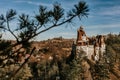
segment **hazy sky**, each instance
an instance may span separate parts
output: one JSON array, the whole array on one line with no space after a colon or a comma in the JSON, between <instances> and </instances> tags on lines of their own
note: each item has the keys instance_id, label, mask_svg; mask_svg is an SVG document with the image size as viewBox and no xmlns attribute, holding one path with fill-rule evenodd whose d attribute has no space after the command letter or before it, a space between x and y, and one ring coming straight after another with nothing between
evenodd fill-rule
<instances>
[{"instance_id":1,"label":"hazy sky","mask_svg":"<svg viewBox=\"0 0 120 80\"><path fill-rule=\"evenodd\" d=\"M42 40L55 37L63 36L65 38L76 38L77 30L80 26L81 25L83 25L87 35L90 36L100 34L106 34L111 32L113 33L117 33L117 35L120 31L120 0L84 0L82 1L86 1L89 6L90 11L89 12L88 18L84 18L80 21L76 20L74 26L72 26L64 27L67 25L63 25L57 28L54 28L46 32L39 35L36 39L38 40ZM50 8L51 8L53 3L57 1L57 2L61 3L61 4L65 10L66 11L70 10L73 6L75 4L81 0L0 0L0 14L5 14L6 11L10 9L14 9L16 10L18 14L24 13L29 14L32 16L37 13L39 5L44 5ZM3 37L7 39L13 39L13 37L7 33L3 36ZM15 23L11 24L14 26L15 26Z\"/></svg>"}]
</instances>

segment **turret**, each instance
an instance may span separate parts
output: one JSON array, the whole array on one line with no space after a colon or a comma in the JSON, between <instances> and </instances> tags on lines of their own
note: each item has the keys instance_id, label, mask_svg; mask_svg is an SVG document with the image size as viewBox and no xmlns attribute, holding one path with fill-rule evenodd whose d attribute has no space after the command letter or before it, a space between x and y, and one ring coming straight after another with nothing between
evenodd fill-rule
<instances>
[{"instance_id":1,"label":"turret","mask_svg":"<svg viewBox=\"0 0 120 80\"><path fill-rule=\"evenodd\" d=\"M88 42L86 34L82 26L81 25L77 32L77 46L86 46L87 44L87 40Z\"/></svg>"}]
</instances>

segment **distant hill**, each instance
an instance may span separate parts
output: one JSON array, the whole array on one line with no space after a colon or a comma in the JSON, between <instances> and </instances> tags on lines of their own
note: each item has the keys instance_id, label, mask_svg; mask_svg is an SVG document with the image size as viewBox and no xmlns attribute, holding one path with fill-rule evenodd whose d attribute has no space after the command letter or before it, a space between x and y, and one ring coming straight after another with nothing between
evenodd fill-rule
<instances>
[{"instance_id":1,"label":"distant hill","mask_svg":"<svg viewBox=\"0 0 120 80\"><path fill-rule=\"evenodd\" d=\"M50 39L42 41L33 41L31 45L31 47L36 47L37 51L41 52L45 54L49 54L53 55L54 54L58 54L65 57L65 56L69 56L71 52L72 48L72 44L74 40L75 39L71 39L57 38L52 38L54 39Z\"/></svg>"}]
</instances>

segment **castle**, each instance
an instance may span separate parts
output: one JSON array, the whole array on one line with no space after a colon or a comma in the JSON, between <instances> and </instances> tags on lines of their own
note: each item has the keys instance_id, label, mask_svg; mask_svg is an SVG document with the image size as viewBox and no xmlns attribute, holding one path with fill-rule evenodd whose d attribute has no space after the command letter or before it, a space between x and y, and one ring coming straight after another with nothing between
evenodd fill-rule
<instances>
[{"instance_id":1,"label":"castle","mask_svg":"<svg viewBox=\"0 0 120 80\"><path fill-rule=\"evenodd\" d=\"M81 55L81 51L83 51L85 55L85 57L86 55L88 59L91 59L97 61L102 57L100 56L103 56L104 51L105 53L105 39L103 35L98 35L95 37L90 38L88 37L87 36L82 26L81 25L77 32L76 48L76 57L80 57Z\"/></svg>"}]
</instances>

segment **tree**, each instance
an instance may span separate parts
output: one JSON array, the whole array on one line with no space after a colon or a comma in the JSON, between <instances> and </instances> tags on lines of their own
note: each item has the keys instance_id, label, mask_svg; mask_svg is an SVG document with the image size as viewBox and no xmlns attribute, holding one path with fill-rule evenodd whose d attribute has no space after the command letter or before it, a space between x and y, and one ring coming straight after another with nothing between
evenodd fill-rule
<instances>
[{"instance_id":1,"label":"tree","mask_svg":"<svg viewBox=\"0 0 120 80\"><path fill-rule=\"evenodd\" d=\"M93 80L109 80L110 78L109 73L110 75L109 66L105 61L97 61L99 62L95 62L97 63L93 65L95 66L92 66L90 70L92 75Z\"/></svg>"},{"instance_id":2,"label":"tree","mask_svg":"<svg viewBox=\"0 0 120 80\"><path fill-rule=\"evenodd\" d=\"M58 3L53 4L53 9L48 10L47 7L41 5L40 7L39 5L39 13L35 15L35 16L31 18L30 15L24 14L18 15L18 17L15 16L17 16L17 12L15 10L11 9L4 15L5 14L1 14L0 17L0 31L7 32L8 32L13 35L16 40L16 42L14 43L8 44L6 48L2 50L0 50L0 56L5 57L0 59L1 61L2 62L11 58L15 61L15 58L14 60L13 56L16 57L19 53L22 48L25 48L23 49L28 50L29 46L30 46L30 42L33 38L38 36L38 35L55 27L57 27L67 23L71 23L73 19L77 17L81 20L82 17L87 17L88 15L88 10L89 12L88 6L85 1L81 1L77 3L79 4L74 5L74 8L69 11L70 12L65 13L65 10L61 7L62 6ZM15 29L11 28L14 27L10 25L13 20L18 20L18 26L15 26L14 25ZM22 46L18 49L13 50L14 47L19 46L17 45ZM5 53L8 53L4 55L6 56L3 56L4 52ZM17 55L14 54L17 53ZM2 64L3 66L3 63L1 63ZM17 31L17 35L16 33ZM2 43L1 41L0 43Z\"/></svg>"},{"instance_id":3,"label":"tree","mask_svg":"<svg viewBox=\"0 0 120 80\"><path fill-rule=\"evenodd\" d=\"M119 71L120 63L120 53L119 55L120 49L120 36L118 35L113 34L109 34L107 39L106 42L106 54L105 52L106 61L108 64L110 68L109 67L109 71L117 77L119 78L119 73L116 71Z\"/></svg>"}]
</instances>

